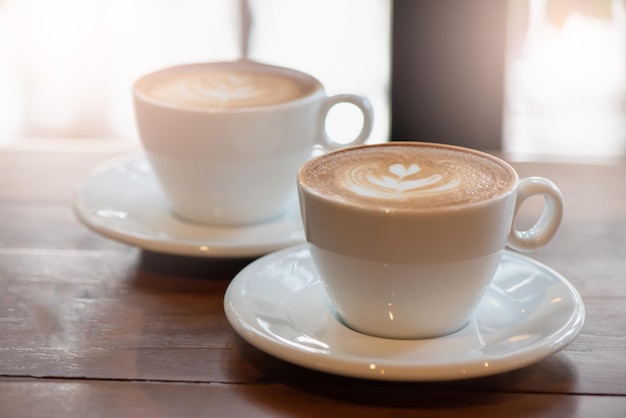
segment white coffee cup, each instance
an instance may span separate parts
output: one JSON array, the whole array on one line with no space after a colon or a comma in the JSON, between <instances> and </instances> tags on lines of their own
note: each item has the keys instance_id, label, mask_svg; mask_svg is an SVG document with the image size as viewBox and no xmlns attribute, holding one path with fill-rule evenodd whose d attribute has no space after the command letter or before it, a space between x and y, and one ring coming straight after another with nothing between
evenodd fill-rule
<instances>
[{"instance_id":1,"label":"white coffee cup","mask_svg":"<svg viewBox=\"0 0 626 418\"><path fill-rule=\"evenodd\" d=\"M563 214L563 198L558 188L549 179L534 177L521 179L510 165L493 156L469 149L438 144L393 142L384 144L356 146L332 152L309 160L298 171L298 184L301 212L312 259L337 314L344 323L357 331L380 337L410 339L437 337L454 332L466 325L479 304L495 273L506 245L516 250L526 251L538 248L547 243L556 232ZM516 230L515 219L519 208L526 199L535 195L545 196L544 211L537 223L529 230Z\"/></svg>"},{"instance_id":2,"label":"white coffee cup","mask_svg":"<svg viewBox=\"0 0 626 418\"><path fill-rule=\"evenodd\" d=\"M137 125L144 149L175 214L189 221L221 225L242 225L268 221L284 213L296 192L293 180L300 165L313 155L315 149L326 151L365 141L371 132L373 115L370 101L359 95L343 94L329 97L320 82L310 75L291 69L243 60L234 62L208 63L177 66L161 70L142 77L134 84L134 99ZM330 108L344 102L353 104L360 109L364 117L362 128L358 136L348 144L334 142L328 135L325 128L326 117Z\"/></svg>"}]
</instances>

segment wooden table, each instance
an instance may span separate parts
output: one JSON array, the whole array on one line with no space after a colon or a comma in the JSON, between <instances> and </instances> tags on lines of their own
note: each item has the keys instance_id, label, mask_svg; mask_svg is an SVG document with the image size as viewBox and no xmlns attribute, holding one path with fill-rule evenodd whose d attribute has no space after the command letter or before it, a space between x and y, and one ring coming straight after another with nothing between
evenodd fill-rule
<instances>
[{"instance_id":1,"label":"wooden table","mask_svg":"<svg viewBox=\"0 0 626 418\"><path fill-rule=\"evenodd\" d=\"M181 417L283 417L466 416L523 417L626 417L626 160L584 164L568 162L514 162L521 175L544 175L560 184L566 200L566 216L556 239L532 256L563 274L581 293L587 309L587 322L578 338L562 352L527 368L491 377L452 382L428 383L401 383L358 380L315 372L275 359L244 342L230 327L223 313L223 294L233 276L251 260L196 259L147 252L101 237L82 225L73 214L70 201L74 185L98 162L130 150L135 146L115 141L29 141L0 149L0 417L25 417L170 416Z\"/></svg>"}]
</instances>

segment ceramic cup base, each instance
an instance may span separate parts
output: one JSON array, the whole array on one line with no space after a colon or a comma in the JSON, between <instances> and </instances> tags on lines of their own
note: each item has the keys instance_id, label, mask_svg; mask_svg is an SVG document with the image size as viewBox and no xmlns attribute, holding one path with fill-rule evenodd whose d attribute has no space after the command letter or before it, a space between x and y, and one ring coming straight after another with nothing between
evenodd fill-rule
<instances>
[{"instance_id":1,"label":"ceramic cup base","mask_svg":"<svg viewBox=\"0 0 626 418\"><path fill-rule=\"evenodd\" d=\"M443 334L439 334L427 336L398 337L393 335L373 335L367 332L364 332L354 327L344 319L334 306L332 306L332 302L328 298L328 308L335 319L342 325L351 330L372 338L379 338L391 340L427 340L440 338L460 332L470 324L471 320L469 320L459 327Z\"/></svg>"},{"instance_id":2,"label":"ceramic cup base","mask_svg":"<svg viewBox=\"0 0 626 418\"><path fill-rule=\"evenodd\" d=\"M466 260L427 264L395 264L388 262L363 259L341 255L317 247L309 243L309 249L328 296L340 321L352 329L365 334L382 338L405 339L435 338L454 333L466 325L478 306L501 260L502 252ZM363 280L371 274L377 280ZM427 293L429 298L420 298Z\"/></svg>"}]
</instances>

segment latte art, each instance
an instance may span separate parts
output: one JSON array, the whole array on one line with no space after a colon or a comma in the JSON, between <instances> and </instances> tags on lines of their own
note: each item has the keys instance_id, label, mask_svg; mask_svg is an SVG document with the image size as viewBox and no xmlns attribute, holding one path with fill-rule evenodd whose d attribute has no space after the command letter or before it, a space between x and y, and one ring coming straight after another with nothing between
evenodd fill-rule
<instances>
[{"instance_id":1,"label":"latte art","mask_svg":"<svg viewBox=\"0 0 626 418\"><path fill-rule=\"evenodd\" d=\"M180 85L183 89L187 86L187 90L181 93L188 93L201 100L204 97L227 101L234 101L256 97L260 97L269 93L268 87L256 84L247 75L225 74L222 79L216 78L210 78L204 83L185 85Z\"/></svg>"},{"instance_id":2,"label":"latte art","mask_svg":"<svg viewBox=\"0 0 626 418\"><path fill-rule=\"evenodd\" d=\"M388 167L389 175L377 175L378 169L372 169L366 165L358 167L348 172L345 187L359 195L383 199L390 199L407 198L411 196L434 194L449 191L459 185L460 179L456 177L446 178L440 174L432 174L426 177L419 176L421 169L418 164L412 164L407 167L402 164L395 163Z\"/></svg>"},{"instance_id":3,"label":"latte art","mask_svg":"<svg viewBox=\"0 0 626 418\"><path fill-rule=\"evenodd\" d=\"M176 106L212 110L274 105L295 100L310 95L319 87L315 81L293 73L260 64L248 63L229 63L215 64L183 66L161 71L139 81L137 86L141 93L160 102Z\"/></svg>"},{"instance_id":4,"label":"latte art","mask_svg":"<svg viewBox=\"0 0 626 418\"><path fill-rule=\"evenodd\" d=\"M315 190L317 194L326 198L364 206L387 208L405 208L410 209L450 207L474 203L497 196L510 189L516 181L514 171L483 153L464 151L455 148L430 144L388 143L367 147L360 147L333 152L309 161L300 171L299 180L303 186Z\"/></svg>"}]
</instances>

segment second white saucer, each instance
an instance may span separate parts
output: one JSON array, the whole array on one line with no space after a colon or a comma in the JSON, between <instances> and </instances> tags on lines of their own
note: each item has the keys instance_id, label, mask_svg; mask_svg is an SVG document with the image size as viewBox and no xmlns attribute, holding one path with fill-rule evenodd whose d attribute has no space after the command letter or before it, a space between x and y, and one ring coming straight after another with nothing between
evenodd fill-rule
<instances>
[{"instance_id":1,"label":"second white saucer","mask_svg":"<svg viewBox=\"0 0 626 418\"><path fill-rule=\"evenodd\" d=\"M242 270L231 282L225 296L224 306L227 317L236 332L254 346L281 359L306 367L335 374L371 379L428 381L472 378L505 372L532 364L562 349L573 340L582 328L585 316L583 302L574 287L562 276L537 261L506 250L495 278L470 324L458 332L439 338L416 340L399 340L379 338L357 332L343 325L336 317L313 265L306 245L300 245L268 255L255 261Z\"/></svg>"},{"instance_id":2,"label":"second white saucer","mask_svg":"<svg viewBox=\"0 0 626 418\"><path fill-rule=\"evenodd\" d=\"M74 198L74 209L79 219L92 229L110 238L152 251L189 256L220 257L255 257L305 241L295 196L289 213L276 220L251 226L233 227L212 226L188 222L174 215L170 210L149 163L143 154L135 154L111 160L98 167L79 185Z\"/></svg>"}]
</instances>

